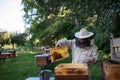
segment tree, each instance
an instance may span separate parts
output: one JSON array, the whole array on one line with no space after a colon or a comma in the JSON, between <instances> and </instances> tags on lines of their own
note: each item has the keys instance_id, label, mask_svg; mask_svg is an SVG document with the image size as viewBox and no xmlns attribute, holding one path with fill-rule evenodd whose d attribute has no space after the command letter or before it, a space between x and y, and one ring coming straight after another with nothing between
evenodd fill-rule
<instances>
[{"instance_id":1,"label":"tree","mask_svg":"<svg viewBox=\"0 0 120 80\"><path fill-rule=\"evenodd\" d=\"M118 35L119 33L118 27L120 23L119 24L119 19L116 17L119 17L120 11L120 1L118 0L22 0L22 4L24 5L23 11L24 10L26 14L24 15L25 20L30 26L29 30L33 37L33 39L34 39L38 38L41 42L42 44L43 42L46 44L52 44L59 39L63 37L66 37L67 39L74 38L74 33L83 27L85 27L94 32L95 34L95 41L99 49L104 49L105 51L109 51L109 36L111 32L116 33L118 33L114 35ZM46 43L44 42L47 41Z\"/></svg>"},{"instance_id":2,"label":"tree","mask_svg":"<svg viewBox=\"0 0 120 80\"><path fill-rule=\"evenodd\" d=\"M26 41L26 39L28 35L25 33L13 33L12 35L11 33L10 40L11 38L11 43L13 47L14 50L15 44L17 44L17 46L24 46L24 45Z\"/></svg>"},{"instance_id":3,"label":"tree","mask_svg":"<svg viewBox=\"0 0 120 80\"><path fill-rule=\"evenodd\" d=\"M9 44L10 44L10 33L6 31L4 31L2 32L1 30L0 35L0 47L1 49L4 45Z\"/></svg>"}]
</instances>

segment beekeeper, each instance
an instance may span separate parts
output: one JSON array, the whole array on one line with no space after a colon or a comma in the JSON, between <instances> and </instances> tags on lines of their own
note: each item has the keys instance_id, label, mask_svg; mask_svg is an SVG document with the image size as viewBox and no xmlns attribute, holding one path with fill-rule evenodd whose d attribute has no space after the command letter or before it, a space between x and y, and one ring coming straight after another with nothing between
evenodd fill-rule
<instances>
[{"instance_id":1,"label":"beekeeper","mask_svg":"<svg viewBox=\"0 0 120 80\"><path fill-rule=\"evenodd\" d=\"M96 62L98 58L98 49L96 45L94 44L94 40L93 39L94 33L93 32L89 32L86 28L82 28L79 32L77 32L74 34L75 38L71 40L59 40L56 44L57 47L61 47L62 45L66 45L71 49L72 53L72 63L85 63Z\"/></svg>"}]
</instances>

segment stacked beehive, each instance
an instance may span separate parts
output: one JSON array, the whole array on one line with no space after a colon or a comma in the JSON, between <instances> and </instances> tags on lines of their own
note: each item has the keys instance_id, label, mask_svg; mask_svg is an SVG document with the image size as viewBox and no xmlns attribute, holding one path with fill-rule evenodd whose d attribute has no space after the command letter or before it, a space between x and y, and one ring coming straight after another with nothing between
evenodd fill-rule
<instances>
[{"instance_id":1,"label":"stacked beehive","mask_svg":"<svg viewBox=\"0 0 120 80\"><path fill-rule=\"evenodd\" d=\"M118 64L110 62L104 61L103 63L102 61L102 66L103 74L102 74L104 79L107 80L119 80L120 78L120 64Z\"/></svg>"},{"instance_id":2,"label":"stacked beehive","mask_svg":"<svg viewBox=\"0 0 120 80\"><path fill-rule=\"evenodd\" d=\"M51 62L50 55L51 54L41 54L34 56L36 57L36 61L38 66L43 66L47 65Z\"/></svg>"},{"instance_id":3,"label":"stacked beehive","mask_svg":"<svg viewBox=\"0 0 120 80\"><path fill-rule=\"evenodd\" d=\"M89 80L88 73L88 68L86 64L75 64L67 63L65 64L59 64L55 69L55 80Z\"/></svg>"}]
</instances>

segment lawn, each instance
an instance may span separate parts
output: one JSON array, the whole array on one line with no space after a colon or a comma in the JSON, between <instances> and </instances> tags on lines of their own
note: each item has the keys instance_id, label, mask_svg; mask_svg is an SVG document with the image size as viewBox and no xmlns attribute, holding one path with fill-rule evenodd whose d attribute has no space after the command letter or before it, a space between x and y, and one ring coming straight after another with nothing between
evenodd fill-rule
<instances>
[{"instance_id":1,"label":"lawn","mask_svg":"<svg viewBox=\"0 0 120 80\"><path fill-rule=\"evenodd\" d=\"M54 76L54 67L61 63L70 63L71 61L71 57L68 58L54 63L52 63L46 66L42 67L36 65L36 60L35 58L36 52L28 52L20 53L22 52L17 52L17 56L14 58L7 59L5 60L1 60L0 63L0 80L24 80L29 77L38 77L39 75L39 70L42 69L48 69L52 70L52 75L50 76ZM102 73L101 70L101 65L99 60L98 62L91 64L90 65L90 80L102 80L101 73Z\"/></svg>"}]
</instances>

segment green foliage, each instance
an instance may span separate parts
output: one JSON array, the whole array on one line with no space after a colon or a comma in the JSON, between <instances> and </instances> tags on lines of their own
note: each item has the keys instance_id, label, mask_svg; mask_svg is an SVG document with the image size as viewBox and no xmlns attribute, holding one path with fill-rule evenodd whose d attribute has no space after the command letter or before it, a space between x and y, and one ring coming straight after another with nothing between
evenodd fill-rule
<instances>
[{"instance_id":1,"label":"green foliage","mask_svg":"<svg viewBox=\"0 0 120 80\"><path fill-rule=\"evenodd\" d=\"M42 32L41 32L39 36L41 38L39 39L44 39L40 41L42 42L40 43L43 43L48 42L45 44L51 45L55 45L55 42L59 39L64 37L69 38L74 35L71 35L71 29L75 27L72 25L75 25L71 23L66 21L57 20L57 21L52 24Z\"/></svg>"},{"instance_id":2,"label":"green foliage","mask_svg":"<svg viewBox=\"0 0 120 80\"><path fill-rule=\"evenodd\" d=\"M0 34L0 48L4 47L6 45L11 45L12 43L13 49L17 43L17 46L24 46L26 42L27 36L29 36L25 33L12 33L5 31L1 31Z\"/></svg>"},{"instance_id":3,"label":"green foliage","mask_svg":"<svg viewBox=\"0 0 120 80\"><path fill-rule=\"evenodd\" d=\"M89 70L90 70L89 74L90 76L90 80L102 80L102 71L101 62L99 60L97 63L91 64L89 66Z\"/></svg>"},{"instance_id":4,"label":"green foliage","mask_svg":"<svg viewBox=\"0 0 120 80\"><path fill-rule=\"evenodd\" d=\"M107 1L101 0L22 0L22 2L24 6L25 15L24 17L26 22L29 23L30 27L29 28L29 33L32 34L32 41L36 40L34 39L39 39L40 43L50 45L54 45L57 40L64 36L65 37L68 39L74 38L74 34L75 32L80 30L82 27L86 27L89 30L94 32L95 34L95 41L99 49L101 50L101 49L105 51L105 52L109 52L109 37L111 32L114 33L115 36L120 36L119 30L120 28L119 29L120 22L119 24L120 18L120 7L119 3L120 4L119 0L105 0Z\"/></svg>"},{"instance_id":5,"label":"green foliage","mask_svg":"<svg viewBox=\"0 0 120 80\"><path fill-rule=\"evenodd\" d=\"M6 32L2 31L4 32L0 32L0 47L1 49L4 45L9 44L10 44L10 33Z\"/></svg>"},{"instance_id":6,"label":"green foliage","mask_svg":"<svg viewBox=\"0 0 120 80\"><path fill-rule=\"evenodd\" d=\"M11 38L11 43L13 46L13 48L16 43L17 45L18 46L24 46L26 41L26 39L28 35L25 33L13 33L12 35L11 33L10 40Z\"/></svg>"}]
</instances>

